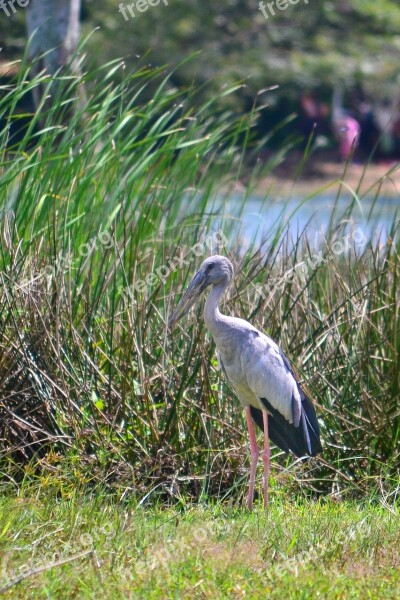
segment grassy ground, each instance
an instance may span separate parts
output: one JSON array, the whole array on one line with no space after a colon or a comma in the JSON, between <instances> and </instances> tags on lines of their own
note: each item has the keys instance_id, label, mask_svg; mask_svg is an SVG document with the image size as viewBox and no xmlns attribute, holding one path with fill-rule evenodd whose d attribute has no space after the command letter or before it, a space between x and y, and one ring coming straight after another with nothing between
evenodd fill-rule
<instances>
[{"instance_id":1,"label":"grassy ground","mask_svg":"<svg viewBox=\"0 0 400 600\"><path fill-rule=\"evenodd\" d=\"M1 587L5 598L144 598L148 599L185 598L257 598L298 599L315 598L338 599L368 598L380 600L400 598L400 557L399 552L400 522L398 510L373 503L357 504L349 502L315 501L304 499L291 502L272 497L268 515L259 505L252 514L244 510L220 505L214 507L182 506L166 509L145 509L129 503L114 503L99 494L87 499L76 493L63 501L39 491L22 494L18 498L3 496L0 501Z\"/></svg>"}]
</instances>

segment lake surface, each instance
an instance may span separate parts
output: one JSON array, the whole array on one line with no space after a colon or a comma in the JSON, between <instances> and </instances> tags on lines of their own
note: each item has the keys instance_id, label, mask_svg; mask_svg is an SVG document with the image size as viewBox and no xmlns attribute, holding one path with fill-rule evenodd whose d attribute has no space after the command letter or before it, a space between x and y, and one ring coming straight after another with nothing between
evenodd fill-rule
<instances>
[{"instance_id":1,"label":"lake surface","mask_svg":"<svg viewBox=\"0 0 400 600\"><path fill-rule=\"evenodd\" d=\"M338 199L331 194L321 195L305 200L301 198L278 201L254 195L247 198L237 192L228 198L217 200L212 211L221 215L215 219L220 223L230 224L244 247L249 247L254 241L257 248L267 242L282 228L289 234L288 239L296 240L305 231L311 246L318 247L323 241L331 219L336 223L346 222L346 229L350 232L356 229L361 230L366 239L384 242L397 225L397 238L400 218L400 198L390 197L380 197L378 203L372 198L364 198L355 202L350 213L348 209L353 202L352 195L343 195Z\"/></svg>"}]
</instances>

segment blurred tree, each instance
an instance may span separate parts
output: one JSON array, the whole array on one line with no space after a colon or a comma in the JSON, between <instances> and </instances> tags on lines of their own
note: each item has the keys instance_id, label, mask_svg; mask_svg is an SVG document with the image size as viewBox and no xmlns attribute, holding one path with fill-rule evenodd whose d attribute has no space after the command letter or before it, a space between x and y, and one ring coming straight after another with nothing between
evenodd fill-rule
<instances>
[{"instance_id":1,"label":"blurred tree","mask_svg":"<svg viewBox=\"0 0 400 600\"><path fill-rule=\"evenodd\" d=\"M27 5L26 14L27 33L30 39L29 54L34 62L33 67L34 74L44 70L51 75L68 66L73 68L72 57L78 43L80 30L79 23L81 0L33 0ZM38 104L39 98L35 97L35 103Z\"/></svg>"},{"instance_id":2,"label":"blurred tree","mask_svg":"<svg viewBox=\"0 0 400 600\"><path fill-rule=\"evenodd\" d=\"M374 104L384 98L395 99L400 88L400 0L304 0L274 3L274 13L265 18L259 7L259 0L168 0L142 0L82 0L82 31L89 37L85 47L89 64L95 66L123 56L128 68L140 68L146 65L174 67L189 56L193 56L172 73L167 84L176 87L189 87L194 83L205 95L240 81L246 82L235 94L223 97L224 105L238 112L247 111L256 98L269 106L262 113L262 129L266 132L288 115L299 110L299 100L302 94L313 94L318 101L330 105L333 87L340 84L344 91L344 106L351 108L365 101ZM66 12L63 27L68 30L72 0L31 0L26 9L18 9L6 18L0 17L0 63L21 58L25 44L24 11L33 10L42 16L41 22L57 12L47 6L59 6L58 10ZM59 35L60 41L46 39L43 49L62 42L63 35ZM257 97L258 90L276 85L272 91ZM74 10L76 36L78 31L78 1ZM67 43L65 53L69 53L71 45ZM41 52L32 47L32 54Z\"/></svg>"},{"instance_id":3,"label":"blurred tree","mask_svg":"<svg viewBox=\"0 0 400 600\"><path fill-rule=\"evenodd\" d=\"M125 17L119 9L119 0L83 0L88 15L84 27L87 33L98 27L88 42L89 54L95 62L103 63L123 55L129 67L151 62L153 66L168 65L174 66L190 55L195 55L177 69L170 80L177 87L189 86L193 82L200 85L212 79L211 86L218 88L243 81L247 84L234 95L227 96L224 101L239 112L247 110L259 90L279 84L279 88L259 99L269 104L266 114L266 129L270 129L272 120L278 122L289 113L298 109L301 93L314 93L319 101L330 103L334 86L339 84L344 88L346 105L348 95L357 90L373 102L384 95L392 98L400 84L399 66L400 56L400 0L326 0L271 3L276 7L267 20L259 9L259 0L170 0L166 6L161 0L148 3L146 12L134 10L134 16L127 12ZM133 2L126 0L121 3L125 8ZM203 89L210 94L210 85Z\"/></svg>"}]
</instances>

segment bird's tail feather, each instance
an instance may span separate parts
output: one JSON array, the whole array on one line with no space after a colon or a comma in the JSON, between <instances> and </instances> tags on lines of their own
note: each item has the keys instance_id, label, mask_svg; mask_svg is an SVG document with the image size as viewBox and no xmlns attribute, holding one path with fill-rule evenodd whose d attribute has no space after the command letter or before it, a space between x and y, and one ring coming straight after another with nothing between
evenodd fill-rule
<instances>
[{"instance_id":1,"label":"bird's tail feather","mask_svg":"<svg viewBox=\"0 0 400 600\"><path fill-rule=\"evenodd\" d=\"M309 450L309 455L314 456L317 454L322 452L322 448L320 440L320 431L318 422L314 406L310 398L302 391L301 395L302 397L302 416L304 419L304 425L307 429L310 445Z\"/></svg>"}]
</instances>

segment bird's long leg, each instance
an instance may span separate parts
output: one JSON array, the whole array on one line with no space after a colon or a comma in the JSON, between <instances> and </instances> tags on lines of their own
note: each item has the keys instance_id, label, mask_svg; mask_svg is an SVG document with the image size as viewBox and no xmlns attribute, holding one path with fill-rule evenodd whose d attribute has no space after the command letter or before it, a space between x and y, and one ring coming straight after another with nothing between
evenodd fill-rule
<instances>
[{"instance_id":1,"label":"bird's long leg","mask_svg":"<svg viewBox=\"0 0 400 600\"><path fill-rule=\"evenodd\" d=\"M256 471L259 454L259 449L257 445L255 429L252 417L251 418L250 406L245 407L246 417L250 441L251 457L251 463L250 476L248 497L247 502L247 506L249 510L252 510L254 495L255 483Z\"/></svg>"},{"instance_id":2,"label":"bird's long leg","mask_svg":"<svg viewBox=\"0 0 400 600\"><path fill-rule=\"evenodd\" d=\"M265 411L263 411L263 418L264 440L263 460L264 468L264 506L266 510L268 507L268 494L269 482L270 460L270 448L268 430L268 413Z\"/></svg>"}]
</instances>

